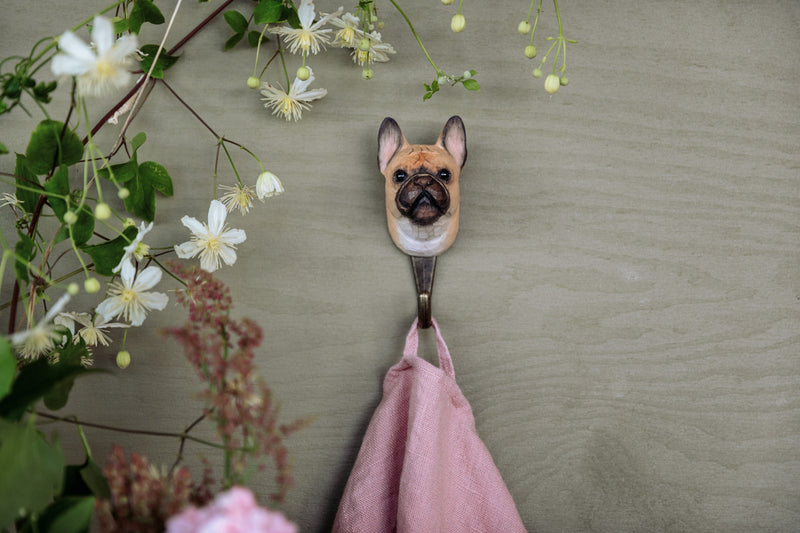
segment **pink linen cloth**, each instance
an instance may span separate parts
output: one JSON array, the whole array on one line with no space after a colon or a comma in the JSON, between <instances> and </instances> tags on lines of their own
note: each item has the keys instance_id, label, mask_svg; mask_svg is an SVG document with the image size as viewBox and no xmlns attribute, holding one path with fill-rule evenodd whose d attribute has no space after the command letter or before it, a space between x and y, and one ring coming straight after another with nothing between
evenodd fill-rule
<instances>
[{"instance_id":1,"label":"pink linen cloth","mask_svg":"<svg viewBox=\"0 0 800 533\"><path fill-rule=\"evenodd\" d=\"M389 370L383 384L383 397L370 422L343 495L333 527L333 533L374 533L499 532L506 533L525 532L519 513L489 452L477 434L472 409L456 383L451 357L435 320L433 326L436 336L439 368L418 357L418 324L415 320L407 337L403 358Z\"/></svg>"}]
</instances>

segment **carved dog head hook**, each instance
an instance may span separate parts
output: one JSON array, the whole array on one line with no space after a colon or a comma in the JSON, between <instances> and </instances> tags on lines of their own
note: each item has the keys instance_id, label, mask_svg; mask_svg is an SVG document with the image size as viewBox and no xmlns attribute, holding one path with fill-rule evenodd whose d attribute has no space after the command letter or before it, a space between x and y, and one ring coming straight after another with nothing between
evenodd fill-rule
<instances>
[{"instance_id":1,"label":"carved dog head hook","mask_svg":"<svg viewBox=\"0 0 800 533\"><path fill-rule=\"evenodd\" d=\"M406 254L419 257L437 256L447 250L455 240L459 224L459 177L467 156L465 127L460 117L454 116L448 120L434 145L409 144L396 121L388 117L383 120L378 134L378 166L385 179L385 199L389 232L395 244Z\"/></svg>"},{"instance_id":2,"label":"carved dog head hook","mask_svg":"<svg viewBox=\"0 0 800 533\"><path fill-rule=\"evenodd\" d=\"M454 116L448 120L434 145L409 144L397 123L391 118L385 118L380 127L378 138L378 166L385 179L385 200L389 232L397 247L411 257L418 297L418 312L419 328L431 327L431 296L437 256L447 250L455 240L459 225L459 177L467 156L465 128L460 117Z\"/></svg>"}]
</instances>

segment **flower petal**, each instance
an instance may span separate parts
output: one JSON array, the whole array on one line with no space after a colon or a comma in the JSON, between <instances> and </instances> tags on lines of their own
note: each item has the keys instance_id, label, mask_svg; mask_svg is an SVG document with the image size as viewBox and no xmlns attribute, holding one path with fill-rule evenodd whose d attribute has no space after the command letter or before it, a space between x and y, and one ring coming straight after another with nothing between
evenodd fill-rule
<instances>
[{"instance_id":1,"label":"flower petal","mask_svg":"<svg viewBox=\"0 0 800 533\"><path fill-rule=\"evenodd\" d=\"M227 211L224 205L216 199L211 201L208 213L208 222L209 234L217 236L222 232L227 215Z\"/></svg>"},{"instance_id":2,"label":"flower petal","mask_svg":"<svg viewBox=\"0 0 800 533\"><path fill-rule=\"evenodd\" d=\"M151 266L146 268L138 274L132 288L136 292L140 292L145 291L153 287L161 280L162 272L160 268L153 266Z\"/></svg>"},{"instance_id":3,"label":"flower petal","mask_svg":"<svg viewBox=\"0 0 800 533\"><path fill-rule=\"evenodd\" d=\"M123 283L125 287L132 287L136 273L136 268L133 264L133 262L129 260L129 261L123 263L121 270L121 278Z\"/></svg>"},{"instance_id":4,"label":"flower petal","mask_svg":"<svg viewBox=\"0 0 800 533\"><path fill-rule=\"evenodd\" d=\"M124 35L117 40L109 52L107 57L115 63L122 63L132 54L138 49L138 41L136 37L131 35Z\"/></svg>"},{"instance_id":5,"label":"flower petal","mask_svg":"<svg viewBox=\"0 0 800 533\"><path fill-rule=\"evenodd\" d=\"M158 310L163 310L166 306L168 302L168 297L165 293L150 292L139 294L139 299L142 304L143 305L148 308Z\"/></svg>"},{"instance_id":6,"label":"flower petal","mask_svg":"<svg viewBox=\"0 0 800 533\"><path fill-rule=\"evenodd\" d=\"M198 236L207 236L208 233L206 227L195 218L188 216L183 216L181 219L182 224L190 230L194 234Z\"/></svg>"},{"instance_id":7,"label":"flower petal","mask_svg":"<svg viewBox=\"0 0 800 533\"><path fill-rule=\"evenodd\" d=\"M198 253L202 252L203 248L196 242L192 241L188 241L176 246L175 244L174 249L177 256L182 259L187 259L195 257Z\"/></svg>"},{"instance_id":8,"label":"flower petal","mask_svg":"<svg viewBox=\"0 0 800 533\"><path fill-rule=\"evenodd\" d=\"M221 234L219 238L221 242L230 245L240 244L246 240L246 234L244 230L240 229L231 229Z\"/></svg>"},{"instance_id":9,"label":"flower petal","mask_svg":"<svg viewBox=\"0 0 800 533\"><path fill-rule=\"evenodd\" d=\"M113 26L110 20L100 16L95 16L91 35L93 41L96 47L98 55L101 56L111 49L114 43L114 39Z\"/></svg>"},{"instance_id":10,"label":"flower petal","mask_svg":"<svg viewBox=\"0 0 800 533\"><path fill-rule=\"evenodd\" d=\"M110 320L110 319L120 315L124 310L124 305L120 297L109 297L98 305L96 309L97 313Z\"/></svg>"},{"instance_id":11,"label":"flower petal","mask_svg":"<svg viewBox=\"0 0 800 533\"><path fill-rule=\"evenodd\" d=\"M94 62L93 58L88 60L64 54L58 54L53 59L51 63L51 70L55 76L70 75L80 75L89 71L93 68Z\"/></svg>"},{"instance_id":12,"label":"flower petal","mask_svg":"<svg viewBox=\"0 0 800 533\"><path fill-rule=\"evenodd\" d=\"M313 23L315 15L315 8L314 4L312 0L302 0L297 10L298 17L303 28L309 28Z\"/></svg>"},{"instance_id":13,"label":"flower petal","mask_svg":"<svg viewBox=\"0 0 800 533\"><path fill-rule=\"evenodd\" d=\"M237 256L235 251L233 247L227 246L220 246L218 252L219 255L224 262L228 265L232 265L236 262Z\"/></svg>"},{"instance_id":14,"label":"flower petal","mask_svg":"<svg viewBox=\"0 0 800 533\"><path fill-rule=\"evenodd\" d=\"M67 31L59 37L59 49L65 54L73 57L73 58L85 61L91 64L96 60L96 56L93 50L82 40L71 31Z\"/></svg>"}]
</instances>

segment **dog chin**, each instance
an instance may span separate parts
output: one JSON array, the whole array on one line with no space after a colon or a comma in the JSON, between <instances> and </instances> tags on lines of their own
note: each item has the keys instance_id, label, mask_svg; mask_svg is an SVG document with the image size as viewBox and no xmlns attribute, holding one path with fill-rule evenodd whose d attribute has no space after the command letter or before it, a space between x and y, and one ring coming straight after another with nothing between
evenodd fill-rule
<instances>
[{"instance_id":1,"label":"dog chin","mask_svg":"<svg viewBox=\"0 0 800 533\"><path fill-rule=\"evenodd\" d=\"M394 224L390 226L392 237L396 245L400 250L409 255L422 257L439 255L449 248L455 238L458 226L457 213L446 216L439 216L435 222L425 225L420 225L409 217L395 215Z\"/></svg>"}]
</instances>

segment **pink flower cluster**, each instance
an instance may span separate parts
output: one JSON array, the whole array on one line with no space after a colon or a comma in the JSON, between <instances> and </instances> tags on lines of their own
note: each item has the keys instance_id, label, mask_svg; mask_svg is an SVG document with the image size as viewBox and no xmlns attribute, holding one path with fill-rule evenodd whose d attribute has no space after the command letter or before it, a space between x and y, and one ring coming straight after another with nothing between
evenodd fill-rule
<instances>
[{"instance_id":1,"label":"pink flower cluster","mask_svg":"<svg viewBox=\"0 0 800 533\"><path fill-rule=\"evenodd\" d=\"M199 486L193 486L189 470L185 466L170 472L157 469L143 456L136 452L131 453L130 462L126 458L124 450L115 445L103 471L108 483L111 495L110 499L98 500L96 508L99 523L102 530L106 532L144 532L162 531L165 520L191 503L202 504L211 499L211 494L203 489L211 482L208 471Z\"/></svg>"},{"instance_id":2,"label":"pink flower cluster","mask_svg":"<svg viewBox=\"0 0 800 533\"><path fill-rule=\"evenodd\" d=\"M270 389L259 375L254 363L255 351L263 339L262 329L250 319L235 320L231 316L232 301L228 287L201 268L173 264L170 269L187 284L186 289L176 295L177 301L189 310L189 319L184 326L166 329L165 333L183 346L187 358L207 388L200 394L207 404L206 413L216 424L226 450L225 484L229 486L243 481L247 460L251 457L271 457L276 469L277 493L271 496L276 500L282 500L292 483L289 467L288 452L283 442L285 437L304 426L306 422L301 420L288 425L278 424L278 406L272 399Z\"/></svg>"},{"instance_id":3,"label":"pink flower cluster","mask_svg":"<svg viewBox=\"0 0 800 533\"><path fill-rule=\"evenodd\" d=\"M267 510L258 506L253 495L248 489L240 487L233 487L229 491L218 494L214 501L204 508L189 507L179 514L169 519L166 526L167 533L297 533L297 528L280 513Z\"/></svg>"}]
</instances>

